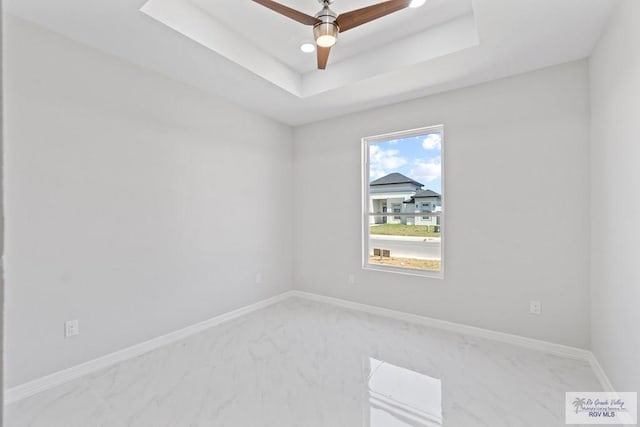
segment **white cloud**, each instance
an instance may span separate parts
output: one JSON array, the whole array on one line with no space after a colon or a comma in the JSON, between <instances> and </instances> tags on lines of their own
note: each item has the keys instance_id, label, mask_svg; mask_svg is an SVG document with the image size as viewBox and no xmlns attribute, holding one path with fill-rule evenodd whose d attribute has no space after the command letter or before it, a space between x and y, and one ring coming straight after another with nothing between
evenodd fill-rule
<instances>
[{"instance_id":1,"label":"white cloud","mask_svg":"<svg viewBox=\"0 0 640 427\"><path fill-rule=\"evenodd\" d=\"M416 161L413 167L410 172L413 179L426 184L434 181L441 177L441 169L442 169L440 161L434 159L427 162Z\"/></svg>"},{"instance_id":2,"label":"white cloud","mask_svg":"<svg viewBox=\"0 0 640 427\"><path fill-rule=\"evenodd\" d=\"M390 149L386 150L375 144L371 144L369 148L370 160L370 178L375 179L396 171L399 168L407 163L407 161L404 157L398 156L399 150Z\"/></svg>"},{"instance_id":3,"label":"white cloud","mask_svg":"<svg viewBox=\"0 0 640 427\"><path fill-rule=\"evenodd\" d=\"M381 169L371 169L370 172L370 179L373 180L377 179L389 174L390 173L386 171Z\"/></svg>"},{"instance_id":4,"label":"white cloud","mask_svg":"<svg viewBox=\"0 0 640 427\"><path fill-rule=\"evenodd\" d=\"M441 141L442 139L440 134L436 133L435 134L431 134L427 135L422 144L422 147L426 150L441 149Z\"/></svg>"}]
</instances>

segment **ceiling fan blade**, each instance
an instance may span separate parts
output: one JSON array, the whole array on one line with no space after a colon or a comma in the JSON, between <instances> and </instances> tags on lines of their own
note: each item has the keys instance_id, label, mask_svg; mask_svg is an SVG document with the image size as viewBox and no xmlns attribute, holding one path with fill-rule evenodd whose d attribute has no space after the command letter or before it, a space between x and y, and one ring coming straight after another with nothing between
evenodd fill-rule
<instances>
[{"instance_id":1,"label":"ceiling fan blade","mask_svg":"<svg viewBox=\"0 0 640 427\"><path fill-rule=\"evenodd\" d=\"M331 47L325 47L317 46L317 57L318 69L324 70L326 68L329 56L331 49Z\"/></svg>"},{"instance_id":2,"label":"ceiling fan blade","mask_svg":"<svg viewBox=\"0 0 640 427\"><path fill-rule=\"evenodd\" d=\"M412 0L390 0L370 6L355 10L339 15L336 21L341 33L348 30L403 9L408 7Z\"/></svg>"},{"instance_id":3,"label":"ceiling fan blade","mask_svg":"<svg viewBox=\"0 0 640 427\"><path fill-rule=\"evenodd\" d=\"M253 1L266 7L274 11L292 19L300 23L307 25L314 25L321 22L321 20L317 18L298 11L276 2L271 0L253 0Z\"/></svg>"}]
</instances>

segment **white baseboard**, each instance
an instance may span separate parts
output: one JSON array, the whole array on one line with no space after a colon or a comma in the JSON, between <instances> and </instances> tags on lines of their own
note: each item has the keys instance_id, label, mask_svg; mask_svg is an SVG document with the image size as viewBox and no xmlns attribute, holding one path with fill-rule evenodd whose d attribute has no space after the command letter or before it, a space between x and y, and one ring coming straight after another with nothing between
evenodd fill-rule
<instances>
[{"instance_id":1,"label":"white baseboard","mask_svg":"<svg viewBox=\"0 0 640 427\"><path fill-rule=\"evenodd\" d=\"M559 356L585 361L589 363L605 391L614 391L604 371L591 351L544 341L427 317L320 295L301 291L289 291L193 325L78 365L37 379L6 390L4 397L4 404L10 404L118 363L198 333L215 326L292 297L296 297L410 322L463 334L475 336L515 345Z\"/></svg>"},{"instance_id":2,"label":"white baseboard","mask_svg":"<svg viewBox=\"0 0 640 427\"><path fill-rule=\"evenodd\" d=\"M38 393L55 387L123 361L143 354L158 348L193 335L220 324L261 309L291 297L291 290L275 296L223 314L178 330L89 361L5 390L4 397L4 404L10 404Z\"/></svg>"},{"instance_id":3,"label":"white baseboard","mask_svg":"<svg viewBox=\"0 0 640 427\"><path fill-rule=\"evenodd\" d=\"M614 392L616 391L612 385L609 379L604 370L593 353L591 351L588 359L589 363L597 378L602 385L603 391L608 392Z\"/></svg>"},{"instance_id":4,"label":"white baseboard","mask_svg":"<svg viewBox=\"0 0 640 427\"><path fill-rule=\"evenodd\" d=\"M428 317L354 302L301 291L292 291L293 295L298 297L374 314L446 330L466 335L476 336L520 346L564 357L581 360L588 361L591 354L591 351L549 342L471 326Z\"/></svg>"},{"instance_id":5,"label":"white baseboard","mask_svg":"<svg viewBox=\"0 0 640 427\"><path fill-rule=\"evenodd\" d=\"M587 350L520 336L471 326L408 313L354 302L307 292L294 290L290 295L346 308L419 324L427 326L446 330L466 335L476 336L497 341L511 344L554 355L588 362L602 387L603 391L615 391L605 372L592 352Z\"/></svg>"},{"instance_id":6,"label":"white baseboard","mask_svg":"<svg viewBox=\"0 0 640 427\"><path fill-rule=\"evenodd\" d=\"M476 336L529 348L547 353L580 360L588 361L591 352L587 350L515 335L471 326L404 312L354 302L300 291L292 291L293 295L303 298L378 315L446 330L466 335Z\"/></svg>"}]
</instances>

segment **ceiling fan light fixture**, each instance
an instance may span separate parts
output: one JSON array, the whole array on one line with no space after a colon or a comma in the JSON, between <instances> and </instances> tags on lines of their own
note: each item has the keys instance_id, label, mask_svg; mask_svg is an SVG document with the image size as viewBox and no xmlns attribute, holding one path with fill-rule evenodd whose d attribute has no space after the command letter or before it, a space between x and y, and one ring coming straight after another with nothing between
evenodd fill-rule
<instances>
[{"instance_id":1,"label":"ceiling fan light fixture","mask_svg":"<svg viewBox=\"0 0 640 427\"><path fill-rule=\"evenodd\" d=\"M426 0L412 0L409 6L411 8L416 8L421 6L425 4L426 2Z\"/></svg>"},{"instance_id":2,"label":"ceiling fan light fixture","mask_svg":"<svg viewBox=\"0 0 640 427\"><path fill-rule=\"evenodd\" d=\"M336 37L329 35L322 35L324 36L320 36L317 40L317 45L321 47L332 47L337 41Z\"/></svg>"},{"instance_id":3,"label":"ceiling fan light fixture","mask_svg":"<svg viewBox=\"0 0 640 427\"><path fill-rule=\"evenodd\" d=\"M331 47L336 44L339 30L337 26L333 23L328 22L324 22L314 26L314 35L317 45L321 47Z\"/></svg>"}]
</instances>

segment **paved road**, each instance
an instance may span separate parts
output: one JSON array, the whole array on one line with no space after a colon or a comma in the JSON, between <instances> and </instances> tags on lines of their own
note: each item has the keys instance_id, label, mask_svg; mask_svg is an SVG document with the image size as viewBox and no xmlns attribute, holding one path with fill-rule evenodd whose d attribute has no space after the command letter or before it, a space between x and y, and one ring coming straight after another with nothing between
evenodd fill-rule
<instances>
[{"instance_id":1,"label":"paved road","mask_svg":"<svg viewBox=\"0 0 640 427\"><path fill-rule=\"evenodd\" d=\"M440 246L440 241L418 241L396 240L390 240L389 238L379 239L372 236L369 247L372 255L373 253L373 248L387 249L391 251L391 257L400 257L426 259L440 259L441 255Z\"/></svg>"}]
</instances>

